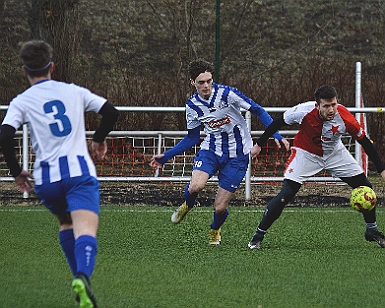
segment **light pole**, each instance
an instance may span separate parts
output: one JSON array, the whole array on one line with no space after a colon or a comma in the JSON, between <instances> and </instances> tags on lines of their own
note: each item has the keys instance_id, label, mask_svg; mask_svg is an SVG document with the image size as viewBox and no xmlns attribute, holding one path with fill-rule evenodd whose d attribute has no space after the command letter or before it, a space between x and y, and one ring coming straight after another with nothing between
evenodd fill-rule
<instances>
[{"instance_id":1,"label":"light pole","mask_svg":"<svg viewBox=\"0 0 385 308\"><path fill-rule=\"evenodd\" d=\"M219 83L220 60L220 0L216 0L216 19L215 44L215 74L214 78L215 82Z\"/></svg>"}]
</instances>

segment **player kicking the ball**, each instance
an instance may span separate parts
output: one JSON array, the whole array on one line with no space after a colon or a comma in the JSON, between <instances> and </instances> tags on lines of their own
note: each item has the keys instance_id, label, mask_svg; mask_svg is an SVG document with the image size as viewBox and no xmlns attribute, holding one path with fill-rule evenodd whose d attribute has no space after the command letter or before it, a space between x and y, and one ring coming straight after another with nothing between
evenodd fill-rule
<instances>
[{"instance_id":1,"label":"player kicking the ball","mask_svg":"<svg viewBox=\"0 0 385 308\"><path fill-rule=\"evenodd\" d=\"M198 193L204 188L209 178L218 172L219 188L214 203L214 214L209 235L209 243L213 245L220 244L221 240L220 230L228 215L228 203L244 177L248 166L250 149L252 148L252 142L246 122L241 113L241 108L248 110L258 117L266 127L273 121L270 115L259 105L236 89L228 86L213 83L214 65L202 59L190 62L188 69L191 83L197 91L186 101L186 117L188 133L176 146L160 155L154 155L151 160L150 165L155 168L160 167L169 159L189 149L200 141L200 132L202 123L206 136L200 146L200 150L194 160L193 171L190 183L186 185L184 193L184 203L172 214L171 221L176 224L182 221L186 214L194 207ZM289 150L289 143L276 132L274 136L278 145L280 140Z\"/></svg>"},{"instance_id":2,"label":"player kicking the ball","mask_svg":"<svg viewBox=\"0 0 385 308\"><path fill-rule=\"evenodd\" d=\"M360 186L372 186L359 164L344 146L340 137L345 133L349 134L360 143L380 174L385 180L385 166L372 142L366 137L365 133L353 115L343 106L338 103L337 92L333 87L326 85L320 87L315 93L315 101L306 102L293 107L288 110L271 124L257 141L251 152L253 159L260 153L261 148L272 134L285 125L299 124L300 128L294 139L294 146L285 171L283 185L279 194L268 203L266 209L255 233L247 246L251 249L259 249L266 232L281 214L284 208L294 197L304 182L311 177L324 169L328 171L334 176L339 178L353 188ZM376 218L375 208L370 211L361 211L366 225L365 240L377 242L381 247L385 248L385 236L377 229Z\"/></svg>"},{"instance_id":3,"label":"player kicking the ball","mask_svg":"<svg viewBox=\"0 0 385 308\"><path fill-rule=\"evenodd\" d=\"M99 113L102 117L100 125L95 132L91 146L92 151L97 159L102 159L106 153L107 146L104 140L113 127L118 117L118 112L106 99L96 95L84 88L75 85L50 80L55 64L51 61L52 49L50 45L42 41L31 41L24 44L20 53L23 64L22 70L32 86L11 101L1 127L0 142L3 154L11 173L20 192L31 192L32 186L29 179L34 179L35 191L49 211L56 216L60 224L59 237L61 246L74 277L72 285L81 308L93 308L98 307L89 282L94 269L98 245L96 237L99 221L100 204L99 183L96 178L95 166L89 154L85 134L84 112L92 111ZM26 122L28 125L32 146L36 156L33 175L21 168L16 158L13 140L16 130Z\"/></svg>"}]
</instances>

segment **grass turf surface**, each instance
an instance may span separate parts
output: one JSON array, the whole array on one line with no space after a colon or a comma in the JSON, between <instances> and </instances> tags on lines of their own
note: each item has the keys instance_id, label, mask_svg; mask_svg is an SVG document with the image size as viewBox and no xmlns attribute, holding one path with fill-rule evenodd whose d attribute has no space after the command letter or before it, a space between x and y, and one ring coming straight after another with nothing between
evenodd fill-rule
<instances>
[{"instance_id":1,"label":"grass turf surface","mask_svg":"<svg viewBox=\"0 0 385 308\"><path fill-rule=\"evenodd\" d=\"M96 268L91 280L94 291L100 307L123 308L129 307L158 308L185 307L256 307L261 308L300 307L378 307L382 305L385 288L382 280L385 275L384 257L385 251L375 243L366 242L363 237L365 226L360 214L348 208L287 208L269 231L260 250L249 250L246 246L262 215L262 209L230 207L230 214L222 230L222 245L209 247L207 234L212 217L212 209L208 207L198 208L189 213L181 224L175 226L169 221L173 208L157 207L126 207L102 206L99 233L99 251ZM47 210L40 206L36 207L0 207L0 289L1 307L34 307L45 308L78 307L70 286L72 278L58 243L57 222ZM385 230L385 209L379 207L377 218L380 230Z\"/></svg>"}]
</instances>

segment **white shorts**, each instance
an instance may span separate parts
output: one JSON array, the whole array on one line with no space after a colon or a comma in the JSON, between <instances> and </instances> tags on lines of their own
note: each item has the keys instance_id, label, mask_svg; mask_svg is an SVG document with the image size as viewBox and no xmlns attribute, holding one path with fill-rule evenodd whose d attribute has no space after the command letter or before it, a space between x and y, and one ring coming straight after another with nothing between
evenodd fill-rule
<instances>
[{"instance_id":1,"label":"white shorts","mask_svg":"<svg viewBox=\"0 0 385 308\"><path fill-rule=\"evenodd\" d=\"M355 176L364 172L362 168L355 159L345 147L342 147L334 152L326 158L316 155L302 149L296 147L292 147L291 152L286 169L284 173L284 178L303 184L307 179L324 170L327 170L334 177L350 177Z\"/></svg>"}]
</instances>

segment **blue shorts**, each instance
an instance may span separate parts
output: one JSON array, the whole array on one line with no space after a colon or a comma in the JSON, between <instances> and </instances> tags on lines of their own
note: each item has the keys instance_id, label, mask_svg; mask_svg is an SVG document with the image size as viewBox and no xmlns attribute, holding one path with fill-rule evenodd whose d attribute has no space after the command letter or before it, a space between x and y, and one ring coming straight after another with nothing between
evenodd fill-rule
<instances>
[{"instance_id":1,"label":"blue shorts","mask_svg":"<svg viewBox=\"0 0 385 308\"><path fill-rule=\"evenodd\" d=\"M73 177L56 182L38 185L35 185L35 191L41 199L44 206L54 214L61 215L77 210L89 210L94 212L99 215L100 211L100 194L99 190L100 186L98 180L91 176L87 175L85 176Z\"/></svg>"},{"instance_id":2,"label":"blue shorts","mask_svg":"<svg viewBox=\"0 0 385 308\"><path fill-rule=\"evenodd\" d=\"M211 178L218 170L218 177L219 187L220 187L230 192L234 192L242 181L246 173L248 167L249 159L249 155L245 155L240 157L230 158L225 155L221 157L216 155L212 152L205 150L200 150L194 159L193 170L199 170L208 173Z\"/></svg>"}]
</instances>

